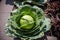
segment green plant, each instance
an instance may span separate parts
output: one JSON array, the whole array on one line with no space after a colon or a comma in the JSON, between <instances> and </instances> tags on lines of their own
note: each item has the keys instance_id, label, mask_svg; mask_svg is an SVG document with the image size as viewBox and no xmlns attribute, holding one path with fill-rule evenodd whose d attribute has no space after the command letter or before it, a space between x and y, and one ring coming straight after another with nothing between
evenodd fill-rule
<instances>
[{"instance_id":1,"label":"green plant","mask_svg":"<svg viewBox=\"0 0 60 40\"><path fill-rule=\"evenodd\" d=\"M35 39L36 39L40 38L44 36L44 32L48 31L50 28L50 19L45 17L44 12L42 9L36 6L24 5L22 5L22 6L16 9L11 12L12 14L10 17L6 26L8 26L6 28L6 32L9 36L16 37L27 40L28 39L32 39L30 40Z\"/></svg>"}]
</instances>

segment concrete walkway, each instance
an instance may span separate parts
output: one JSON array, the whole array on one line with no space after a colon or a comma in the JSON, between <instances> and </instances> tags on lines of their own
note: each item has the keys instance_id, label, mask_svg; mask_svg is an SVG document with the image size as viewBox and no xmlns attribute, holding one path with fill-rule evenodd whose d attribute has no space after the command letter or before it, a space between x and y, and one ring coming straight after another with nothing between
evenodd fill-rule
<instances>
[{"instance_id":1,"label":"concrete walkway","mask_svg":"<svg viewBox=\"0 0 60 40\"><path fill-rule=\"evenodd\" d=\"M0 2L0 40L13 40L13 39L7 36L6 36L5 32L4 28L5 30L5 25L9 17L10 13L11 9L12 11L13 6L7 5L5 3L6 0L2 0L2 2Z\"/></svg>"}]
</instances>

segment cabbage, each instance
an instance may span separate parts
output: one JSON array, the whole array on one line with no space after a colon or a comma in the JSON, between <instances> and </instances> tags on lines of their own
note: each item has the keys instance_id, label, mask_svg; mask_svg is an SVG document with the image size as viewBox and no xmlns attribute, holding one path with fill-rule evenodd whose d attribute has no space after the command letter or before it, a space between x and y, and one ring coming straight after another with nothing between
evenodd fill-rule
<instances>
[{"instance_id":1,"label":"cabbage","mask_svg":"<svg viewBox=\"0 0 60 40\"><path fill-rule=\"evenodd\" d=\"M21 24L20 28L25 29L31 29L33 27L34 23L34 19L29 15L24 15L20 20L20 24ZM24 26L23 27L23 25L24 25ZM26 25L26 26L25 27L25 25Z\"/></svg>"},{"instance_id":2,"label":"cabbage","mask_svg":"<svg viewBox=\"0 0 60 40\"><path fill-rule=\"evenodd\" d=\"M22 6L16 9L11 12L12 14L10 17L6 26L6 31L7 35L11 36L12 37L16 37L27 40L27 39L29 40L32 39L30 40L35 39L36 39L40 38L44 36L44 32L48 31L50 28L50 19L45 17L44 12L42 9L36 6L24 5L22 5Z\"/></svg>"}]
</instances>

